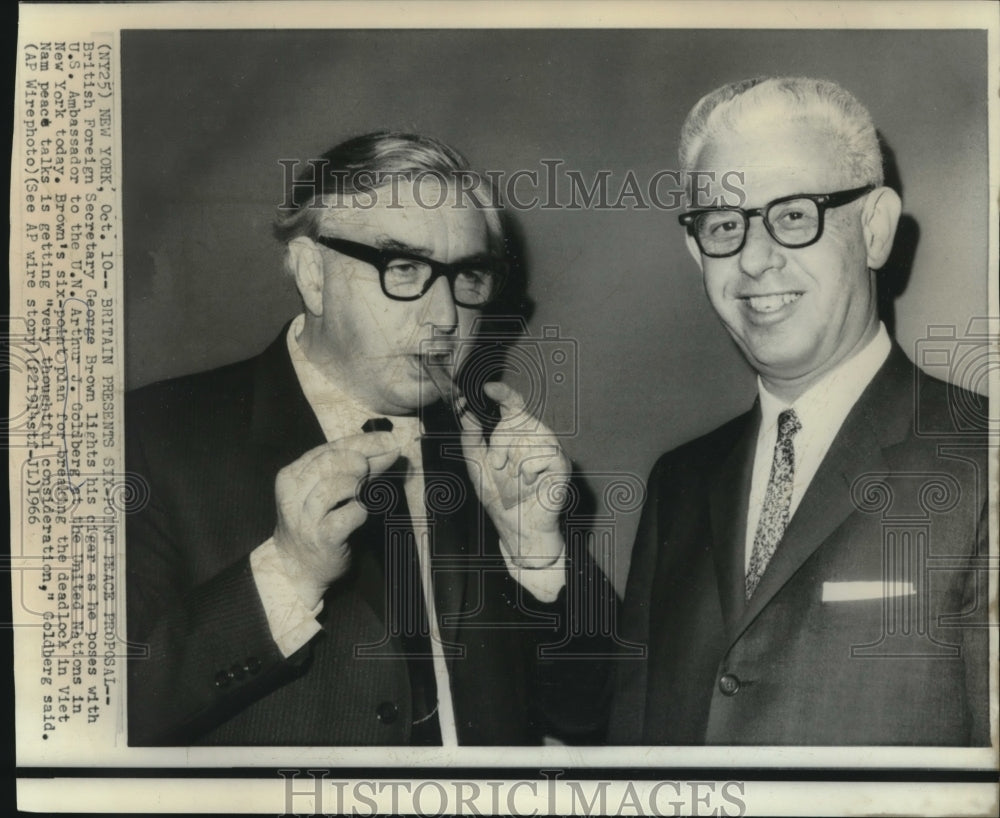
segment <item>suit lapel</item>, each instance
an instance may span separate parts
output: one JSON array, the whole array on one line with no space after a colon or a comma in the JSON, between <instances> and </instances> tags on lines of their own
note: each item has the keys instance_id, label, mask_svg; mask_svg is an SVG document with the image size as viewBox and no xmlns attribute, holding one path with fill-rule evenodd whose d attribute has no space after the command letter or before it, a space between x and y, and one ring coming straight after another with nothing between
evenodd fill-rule
<instances>
[{"instance_id":1,"label":"suit lapel","mask_svg":"<svg viewBox=\"0 0 1000 818\"><path fill-rule=\"evenodd\" d=\"M287 348L287 324L276 340L256 359L251 427L254 440L269 449L284 467L309 450L326 442L322 429L298 382Z\"/></svg>"},{"instance_id":2,"label":"suit lapel","mask_svg":"<svg viewBox=\"0 0 1000 818\"><path fill-rule=\"evenodd\" d=\"M715 474L710 491L710 513L713 536L713 551L719 594L726 631L730 633L745 604L744 589L745 535L748 501L755 448L761 417L759 403L755 403L754 407L744 416L745 422L736 443Z\"/></svg>"},{"instance_id":3,"label":"suit lapel","mask_svg":"<svg viewBox=\"0 0 1000 818\"><path fill-rule=\"evenodd\" d=\"M888 471L882 449L904 437L913 413L907 384L911 382L912 366L899 348L894 346L890 356L846 418L790 522L786 531L753 596L737 619L730 641L735 641L803 564L857 508L850 491L854 481L864 473ZM741 530L745 533L745 508Z\"/></svg>"}]
</instances>

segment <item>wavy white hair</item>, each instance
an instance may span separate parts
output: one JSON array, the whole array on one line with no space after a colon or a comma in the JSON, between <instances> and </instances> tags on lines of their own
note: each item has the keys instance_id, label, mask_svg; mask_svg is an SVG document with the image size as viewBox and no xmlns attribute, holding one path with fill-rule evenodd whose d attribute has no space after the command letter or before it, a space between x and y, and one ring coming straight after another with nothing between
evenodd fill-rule
<instances>
[{"instance_id":1,"label":"wavy white hair","mask_svg":"<svg viewBox=\"0 0 1000 818\"><path fill-rule=\"evenodd\" d=\"M760 122L780 120L805 123L823 130L829 134L848 175L859 185L866 184L882 185L884 178L882 155L875 127L868 111L851 93L832 81L800 77L758 77L727 84L704 96L690 111L682 128L679 149L680 167L685 171L696 170L699 156L706 143L726 131L737 132L741 126L746 127Z\"/></svg>"}]
</instances>

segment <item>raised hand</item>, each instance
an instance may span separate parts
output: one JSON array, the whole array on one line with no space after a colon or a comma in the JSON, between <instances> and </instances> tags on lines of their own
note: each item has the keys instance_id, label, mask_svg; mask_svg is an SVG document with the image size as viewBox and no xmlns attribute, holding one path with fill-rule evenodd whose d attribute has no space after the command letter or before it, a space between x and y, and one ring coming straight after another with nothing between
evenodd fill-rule
<instances>
[{"instance_id":1,"label":"raised hand","mask_svg":"<svg viewBox=\"0 0 1000 818\"><path fill-rule=\"evenodd\" d=\"M367 512L354 498L359 484L366 476L381 474L399 458L400 449L390 432L375 432L347 437L312 449L278 473L275 483L277 522L273 537L289 576L305 603L310 607L318 603L329 585L346 572L351 564L348 537L366 520Z\"/></svg>"},{"instance_id":2,"label":"raised hand","mask_svg":"<svg viewBox=\"0 0 1000 818\"><path fill-rule=\"evenodd\" d=\"M490 516L512 561L521 567L540 568L553 564L563 552L564 544L559 528L559 517L570 474L570 464L553 433L536 419L526 423L524 402L515 390L499 382L484 384L483 392L499 404L501 416L487 443L480 425L470 411L461 415L463 452L480 500Z\"/></svg>"}]
</instances>

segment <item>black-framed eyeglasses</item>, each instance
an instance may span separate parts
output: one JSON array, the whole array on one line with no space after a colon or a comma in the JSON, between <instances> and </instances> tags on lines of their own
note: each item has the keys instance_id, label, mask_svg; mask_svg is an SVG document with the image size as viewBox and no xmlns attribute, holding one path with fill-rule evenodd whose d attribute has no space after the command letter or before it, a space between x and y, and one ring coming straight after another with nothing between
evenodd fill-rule
<instances>
[{"instance_id":1,"label":"black-framed eyeglasses","mask_svg":"<svg viewBox=\"0 0 1000 818\"><path fill-rule=\"evenodd\" d=\"M378 271L383 293L392 300L414 301L426 294L439 277L444 276L449 282L454 301L458 306L481 309L496 298L506 277L507 265L501 260L489 257L473 258L452 263L444 263L402 250L389 249L385 250L345 239L319 236L316 241L333 250L371 265Z\"/></svg>"},{"instance_id":2,"label":"black-framed eyeglasses","mask_svg":"<svg viewBox=\"0 0 1000 818\"><path fill-rule=\"evenodd\" d=\"M790 248L803 248L816 242L822 237L825 210L842 206L855 200L875 189L874 185L870 185L824 194L795 194L776 199L759 208L745 210L741 208L713 208L688 211L679 216L679 221L695 239L702 254L712 258L722 258L735 255L743 249L748 232L750 218L760 215L770 236L780 245Z\"/></svg>"}]
</instances>

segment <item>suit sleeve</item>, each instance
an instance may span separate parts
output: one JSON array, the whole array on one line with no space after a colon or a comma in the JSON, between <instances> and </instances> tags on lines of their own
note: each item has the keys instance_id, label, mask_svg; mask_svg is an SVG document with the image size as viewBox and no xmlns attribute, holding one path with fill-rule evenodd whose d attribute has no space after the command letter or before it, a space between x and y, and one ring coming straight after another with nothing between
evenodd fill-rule
<instances>
[{"instance_id":1,"label":"suit sleeve","mask_svg":"<svg viewBox=\"0 0 1000 818\"><path fill-rule=\"evenodd\" d=\"M134 745L187 744L257 698L284 682L307 657L308 645L286 660L272 638L247 556L238 560L210 579L192 587L167 514L160 508L155 475L150 474L139 435L130 431L127 447L129 471L148 482L149 502L127 518L127 616L130 650L128 665L129 742Z\"/></svg>"},{"instance_id":2,"label":"suit sleeve","mask_svg":"<svg viewBox=\"0 0 1000 818\"><path fill-rule=\"evenodd\" d=\"M535 674L534 705L543 724L543 731L568 743L603 743L606 735L619 629L620 603L612 583L587 546L587 537L566 535L565 583L553 602L543 603L533 599L532 606L537 610L554 615L557 622L554 639L550 630L534 643Z\"/></svg>"},{"instance_id":3,"label":"suit sleeve","mask_svg":"<svg viewBox=\"0 0 1000 818\"><path fill-rule=\"evenodd\" d=\"M661 458L653 468L647 482L647 495L632 551L621 621L622 636L626 643L641 646L641 655L621 659L616 663L613 700L611 708L608 737L609 743L617 745L641 744L645 718L649 625L649 608L660 538L659 530L661 479L665 460Z\"/></svg>"}]
</instances>

